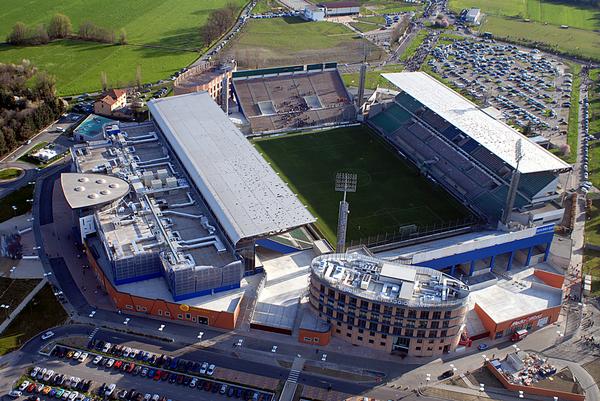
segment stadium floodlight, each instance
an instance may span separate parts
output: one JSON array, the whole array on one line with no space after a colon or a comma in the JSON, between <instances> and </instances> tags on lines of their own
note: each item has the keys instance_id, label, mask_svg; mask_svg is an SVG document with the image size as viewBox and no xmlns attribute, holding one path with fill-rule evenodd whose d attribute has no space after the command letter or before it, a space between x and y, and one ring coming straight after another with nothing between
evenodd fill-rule
<instances>
[{"instance_id":1,"label":"stadium floodlight","mask_svg":"<svg viewBox=\"0 0 600 401\"><path fill-rule=\"evenodd\" d=\"M509 189L507 196L504 210L501 219L502 224L508 225L511 213L514 206L515 201L520 178L519 164L523 157L522 140L523 139L519 139L515 145L515 154L516 166L512 174Z\"/></svg>"},{"instance_id":2,"label":"stadium floodlight","mask_svg":"<svg viewBox=\"0 0 600 401\"><path fill-rule=\"evenodd\" d=\"M338 172L336 175L335 186L335 190L338 192L343 192L343 200L340 201L338 218L337 237L336 252L340 253L344 252L345 247L347 226L349 210L349 205L346 199L346 194L349 192L356 192L357 186L357 174L351 173Z\"/></svg>"}]
</instances>

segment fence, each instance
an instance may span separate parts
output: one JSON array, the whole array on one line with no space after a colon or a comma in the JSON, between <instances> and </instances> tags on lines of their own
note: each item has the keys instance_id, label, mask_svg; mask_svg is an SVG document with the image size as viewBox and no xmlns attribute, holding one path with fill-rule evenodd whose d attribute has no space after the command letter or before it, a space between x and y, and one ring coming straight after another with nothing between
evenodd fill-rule
<instances>
[{"instance_id":1,"label":"fence","mask_svg":"<svg viewBox=\"0 0 600 401\"><path fill-rule=\"evenodd\" d=\"M466 229L468 228L472 230L482 222L471 216L464 219L459 219L446 223L421 226L414 225L402 226L393 232L388 232L356 240L352 240L347 244L347 248L362 246L373 247L412 240L416 240L422 237L426 237L446 232L455 231L459 229Z\"/></svg>"}]
</instances>

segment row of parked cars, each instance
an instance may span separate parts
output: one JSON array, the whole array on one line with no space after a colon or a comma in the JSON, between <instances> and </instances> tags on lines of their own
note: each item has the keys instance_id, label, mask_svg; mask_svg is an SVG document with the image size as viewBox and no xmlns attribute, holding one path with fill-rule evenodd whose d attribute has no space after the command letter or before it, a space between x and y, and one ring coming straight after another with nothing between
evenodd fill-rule
<instances>
[{"instance_id":1,"label":"row of parked cars","mask_svg":"<svg viewBox=\"0 0 600 401\"><path fill-rule=\"evenodd\" d=\"M65 401L91 401L91 398L85 395L93 385L93 381L80 378L59 373L51 369L43 368L36 366L29 373L31 380L24 380L20 385L18 390L13 391L13 396L19 396L24 393L28 393L37 398L37 394Z\"/></svg>"},{"instance_id":2,"label":"row of parked cars","mask_svg":"<svg viewBox=\"0 0 600 401\"><path fill-rule=\"evenodd\" d=\"M161 369L166 369L183 373L193 373L203 375L211 376L215 373L216 366L207 362L203 362L191 361L180 358L168 356L164 354L160 355L154 354L146 351L102 341L91 340L88 344L88 349L94 349L127 361L144 365Z\"/></svg>"},{"instance_id":3,"label":"row of parked cars","mask_svg":"<svg viewBox=\"0 0 600 401\"><path fill-rule=\"evenodd\" d=\"M582 124L583 132L582 163L581 168L582 182L580 186L580 190L585 194L590 190L593 185L589 179L589 140L594 139L594 136L589 134L589 102L587 96L582 100L582 111L583 115Z\"/></svg>"}]
</instances>

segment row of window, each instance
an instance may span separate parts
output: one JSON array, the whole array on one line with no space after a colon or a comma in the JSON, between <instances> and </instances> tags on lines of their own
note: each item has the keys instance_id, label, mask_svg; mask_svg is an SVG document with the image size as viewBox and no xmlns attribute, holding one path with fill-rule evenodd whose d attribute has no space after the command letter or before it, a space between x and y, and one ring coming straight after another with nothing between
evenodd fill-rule
<instances>
[{"instance_id":1,"label":"row of window","mask_svg":"<svg viewBox=\"0 0 600 401\"><path fill-rule=\"evenodd\" d=\"M177 319L182 320L189 320L193 322L198 322L204 324L208 324L208 318L200 316L196 317L191 315L191 313L185 313L185 315L181 313L177 315ZM157 312L158 316L171 317L171 314L169 310L164 311L159 309ZM135 310L138 312L146 312L148 311L146 307L141 305L136 305ZM126 303L125 308L129 310L134 310L134 307Z\"/></svg>"},{"instance_id":2,"label":"row of window","mask_svg":"<svg viewBox=\"0 0 600 401\"><path fill-rule=\"evenodd\" d=\"M404 317L417 319L436 320L442 319L442 312L444 320L452 318L452 310L442 311L438 311L423 310L419 311L412 309L404 309L404 308L381 304L358 298L342 293L338 293L339 297L336 304L335 296L336 291L332 288L327 289L327 301L325 301L325 286L321 283L319 299L320 303L326 303L331 307L344 308L347 306L349 311L359 308L361 313L371 312L371 316L377 316L378 312L388 316Z\"/></svg>"}]
</instances>

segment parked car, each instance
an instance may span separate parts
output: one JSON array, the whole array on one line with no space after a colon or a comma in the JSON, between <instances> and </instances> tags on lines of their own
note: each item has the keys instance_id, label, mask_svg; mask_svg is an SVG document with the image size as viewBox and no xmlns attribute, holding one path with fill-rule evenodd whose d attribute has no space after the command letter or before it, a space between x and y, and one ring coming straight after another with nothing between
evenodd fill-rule
<instances>
[{"instance_id":1,"label":"parked car","mask_svg":"<svg viewBox=\"0 0 600 401\"><path fill-rule=\"evenodd\" d=\"M13 398L17 398L21 396L22 396L22 392L18 390L13 390L8 393L9 397Z\"/></svg>"},{"instance_id":2,"label":"parked car","mask_svg":"<svg viewBox=\"0 0 600 401\"><path fill-rule=\"evenodd\" d=\"M206 373L208 376L212 376L214 373L216 366L213 364L209 365L209 366L206 372Z\"/></svg>"},{"instance_id":3,"label":"parked car","mask_svg":"<svg viewBox=\"0 0 600 401\"><path fill-rule=\"evenodd\" d=\"M26 390L29 386L31 383L27 380L26 380L22 382L18 389L21 392Z\"/></svg>"},{"instance_id":4,"label":"parked car","mask_svg":"<svg viewBox=\"0 0 600 401\"><path fill-rule=\"evenodd\" d=\"M47 340L54 336L54 332L50 331L46 331L41 337L42 340Z\"/></svg>"}]
</instances>

